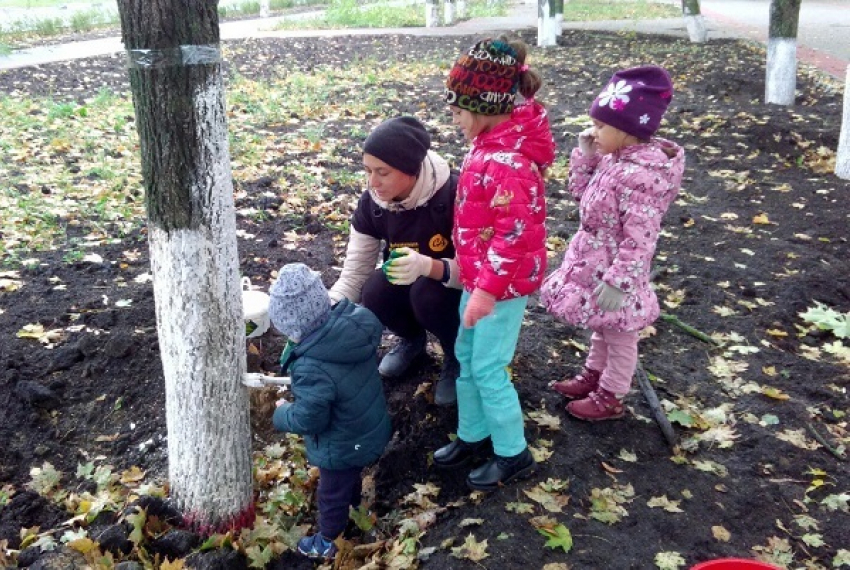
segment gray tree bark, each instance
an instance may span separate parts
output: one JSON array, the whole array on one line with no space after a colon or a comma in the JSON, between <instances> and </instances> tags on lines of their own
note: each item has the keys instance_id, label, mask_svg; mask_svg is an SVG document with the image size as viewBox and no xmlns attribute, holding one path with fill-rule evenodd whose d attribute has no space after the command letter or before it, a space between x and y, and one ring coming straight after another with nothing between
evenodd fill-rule
<instances>
[{"instance_id":1,"label":"gray tree bark","mask_svg":"<svg viewBox=\"0 0 850 570\"><path fill-rule=\"evenodd\" d=\"M796 85L797 57L797 37L801 0L771 0L767 62L766 71L765 102L789 106L794 104Z\"/></svg>"},{"instance_id":2,"label":"gray tree bark","mask_svg":"<svg viewBox=\"0 0 850 570\"><path fill-rule=\"evenodd\" d=\"M694 43L704 43L707 39L707 31L704 19L701 13L699 0L682 0L682 5L683 15L689 35L690 41Z\"/></svg>"},{"instance_id":3,"label":"gray tree bark","mask_svg":"<svg viewBox=\"0 0 850 570\"><path fill-rule=\"evenodd\" d=\"M248 393L241 380L246 368L235 216L219 46L217 0L117 0L139 135L159 343L165 378L170 492L188 527L205 534L251 525L254 514Z\"/></svg>"}]
</instances>

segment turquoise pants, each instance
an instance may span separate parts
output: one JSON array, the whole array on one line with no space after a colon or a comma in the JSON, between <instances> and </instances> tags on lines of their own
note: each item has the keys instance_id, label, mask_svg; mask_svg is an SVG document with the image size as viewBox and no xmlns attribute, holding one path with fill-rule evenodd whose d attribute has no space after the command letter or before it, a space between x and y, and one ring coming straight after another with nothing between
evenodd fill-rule
<instances>
[{"instance_id":1,"label":"turquoise pants","mask_svg":"<svg viewBox=\"0 0 850 570\"><path fill-rule=\"evenodd\" d=\"M521 297L497 302L493 313L482 319L472 328L465 328L461 323L454 352L460 364L460 374L456 383L459 423L457 436L465 442L477 442L489 436L492 440L495 454L506 457L515 456L528 447L524 435L523 418L518 396L507 369L513 359L528 298ZM459 308L462 317L470 296L469 292L464 291Z\"/></svg>"}]
</instances>

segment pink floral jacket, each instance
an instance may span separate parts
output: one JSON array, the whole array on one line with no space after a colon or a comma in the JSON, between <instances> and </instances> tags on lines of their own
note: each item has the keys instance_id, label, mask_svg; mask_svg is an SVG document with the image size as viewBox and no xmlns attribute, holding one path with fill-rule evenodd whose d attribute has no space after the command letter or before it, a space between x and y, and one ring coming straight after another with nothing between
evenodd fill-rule
<instances>
[{"instance_id":1,"label":"pink floral jacket","mask_svg":"<svg viewBox=\"0 0 850 570\"><path fill-rule=\"evenodd\" d=\"M460 280L467 292L479 287L501 300L525 296L537 291L545 275L546 265L546 209L543 172L553 161L555 146L545 108L531 100L515 107L511 119L476 137L462 164L456 197L453 237L460 271Z\"/></svg>"},{"instance_id":2,"label":"pink floral jacket","mask_svg":"<svg viewBox=\"0 0 850 570\"><path fill-rule=\"evenodd\" d=\"M547 277L541 289L541 303L553 314L573 324L595 330L605 328L626 332L638 331L656 320L660 311L657 298L649 282L650 271L663 217L679 190L685 163L683 148L669 141L655 137L649 143L630 146L609 155L584 156L577 147L571 152L569 190L579 200L581 225L571 241L560 268ZM619 311L605 312L598 307L593 292L601 280L627 293L623 307Z\"/></svg>"}]
</instances>

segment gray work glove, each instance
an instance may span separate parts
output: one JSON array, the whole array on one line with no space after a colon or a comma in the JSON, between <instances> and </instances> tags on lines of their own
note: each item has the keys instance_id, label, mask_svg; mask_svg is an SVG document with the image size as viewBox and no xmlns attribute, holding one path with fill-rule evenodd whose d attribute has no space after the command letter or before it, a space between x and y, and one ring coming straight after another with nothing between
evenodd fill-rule
<instances>
[{"instance_id":1,"label":"gray work glove","mask_svg":"<svg viewBox=\"0 0 850 570\"><path fill-rule=\"evenodd\" d=\"M597 297L597 304L602 311L610 312L617 311L621 309L624 303L626 293L604 282L600 282L598 286L595 288L594 293Z\"/></svg>"},{"instance_id":2,"label":"gray work glove","mask_svg":"<svg viewBox=\"0 0 850 570\"><path fill-rule=\"evenodd\" d=\"M578 134L578 146L582 154L586 157L591 157L596 153L595 142L595 127L589 127Z\"/></svg>"}]
</instances>

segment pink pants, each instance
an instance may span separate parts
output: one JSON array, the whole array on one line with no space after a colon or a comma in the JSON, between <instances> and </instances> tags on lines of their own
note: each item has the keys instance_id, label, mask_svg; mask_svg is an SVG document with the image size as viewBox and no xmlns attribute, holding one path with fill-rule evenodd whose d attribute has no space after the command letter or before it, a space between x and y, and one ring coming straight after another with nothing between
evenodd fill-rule
<instances>
[{"instance_id":1,"label":"pink pants","mask_svg":"<svg viewBox=\"0 0 850 570\"><path fill-rule=\"evenodd\" d=\"M628 393L638 361L638 332L620 332L610 329L600 329L593 332L591 339L591 347L585 364L587 368L602 372L600 379L600 387L620 397Z\"/></svg>"}]
</instances>

